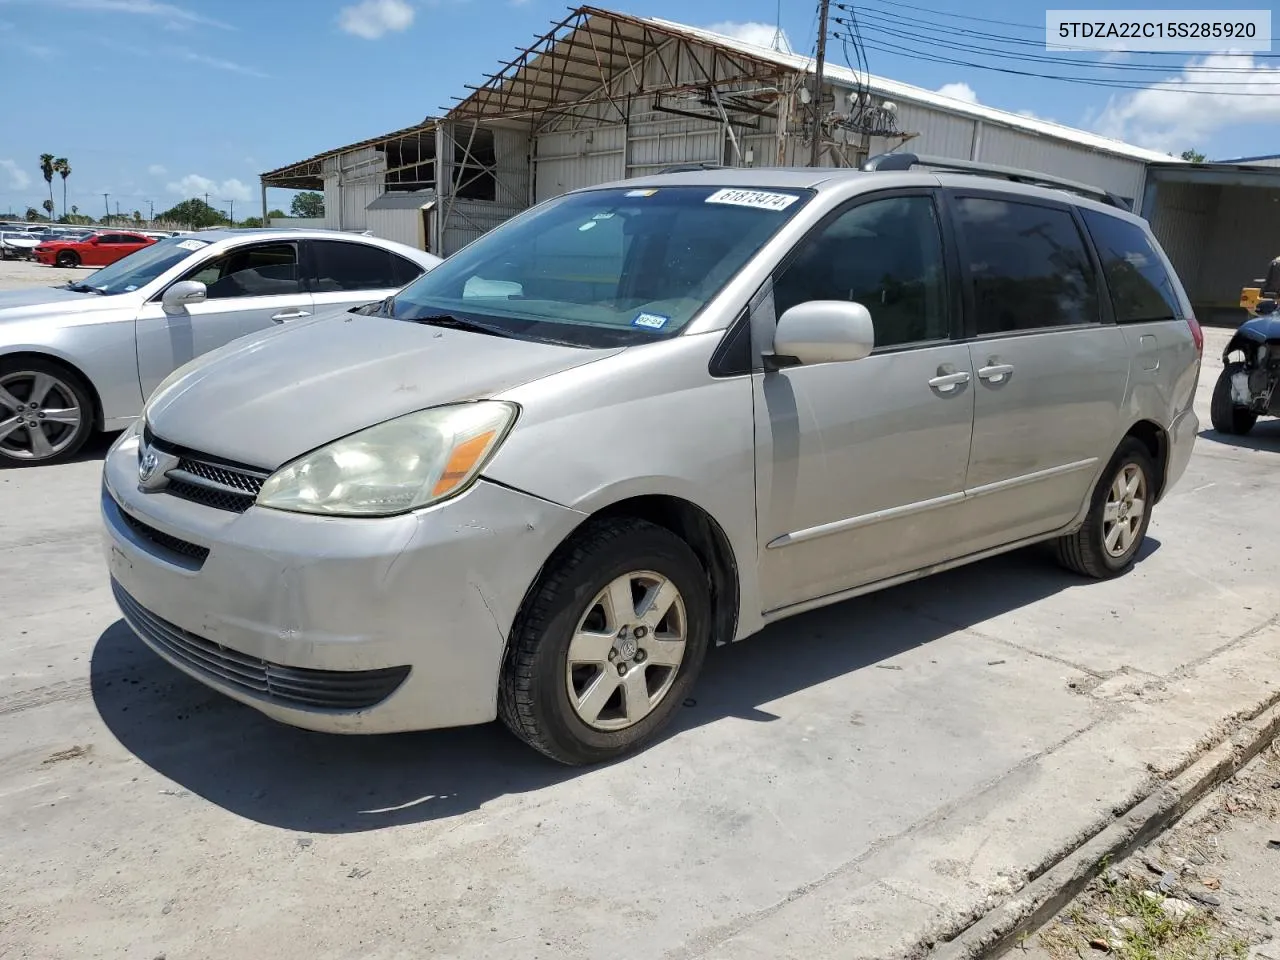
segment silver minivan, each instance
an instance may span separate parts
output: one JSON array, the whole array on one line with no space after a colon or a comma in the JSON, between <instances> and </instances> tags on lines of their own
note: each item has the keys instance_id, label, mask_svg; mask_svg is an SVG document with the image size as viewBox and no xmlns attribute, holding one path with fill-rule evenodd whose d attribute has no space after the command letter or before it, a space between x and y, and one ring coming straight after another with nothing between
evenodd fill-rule
<instances>
[{"instance_id":1,"label":"silver minivan","mask_svg":"<svg viewBox=\"0 0 1280 960\"><path fill-rule=\"evenodd\" d=\"M1184 291L1144 221L1115 205L998 176L930 170L724 170L670 173L572 192L529 210L461 250L369 314L318 318L240 339L181 368L152 394L141 422L118 440L105 461L102 501L112 588L127 622L150 648L195 679L287 723L326 732L377 733L503 721L530 745L565 764L603 761L651 740L691 690L709 645L741 639L787 616L1044 540L1068 568L1093 578L1117 576L1136 561L1154 506L1184 472L1199 425L1192 407L1204 341Z\"/></svg>"}]
</instances>

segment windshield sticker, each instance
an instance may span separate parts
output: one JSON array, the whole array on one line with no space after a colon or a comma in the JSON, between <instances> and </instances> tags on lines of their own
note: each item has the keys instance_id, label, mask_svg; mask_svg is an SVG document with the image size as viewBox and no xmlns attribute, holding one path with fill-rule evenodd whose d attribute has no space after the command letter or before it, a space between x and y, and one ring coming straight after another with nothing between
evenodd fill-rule
<instances>
[{"instance_id":1,"label":"windshield sticker","mask_svg":"<svg viewBox=\"0 0 1280 960\"><path fill-rule=\"evenodd\" d=\"M594 229L597 225L595 221L591 220L582 224L578 227L579 232L585 232Z\"/></svg>"},{"instance_id":2,"label":"windshield sticker","mask_svg":"<svg viewBox=\"0 0 1280 960\"><path fill-rule=\"evenodd\" d=\"M796 195L742 189L721 189L707 197L706 202L757 208L776 211L784 210L799 199Z\"/></svg>"},{"instance_id":3,"label":"windshield sticker","mask_svg":"<svg viewBox=\"0 0 1280 960\"><path fill-rule=\"evenodd\" d=\"M597 214L592 217L592 220L596 221L612 219L616 215L612 212L603 212Z\"/></svg>"},{"instance_id":4,"label":"windshield sticker","mask_svg":"<svg viewBox=\"0 0 1280 960\"><path fill-rule=\"evenodd\" d=\"M635 317L632 322L632 326L656 330L661 329L667 324L670 318L666 316L655 314L642 312Z\"/></svg>"},{"instance_id":5,"label":"windshield sticker","mask_svg":"<svg viewBox=\"0 0 1280 960\"><path fill-rule=\"evenodd\" d=\"M129 285L124 288L124 292L132 292L137 289L137 285Z\"/></svg>"},{"instance_id":6,"label":"windshield sticker","mask_svg":"<svg viewBox=\"0 0 1280 960\"><path fill-rule=\"evenodd\" d=\"M649 197L657 193L657 188L650 188L648 189L636 189L628 191L624 196L631 198L632 197Z\"/></svg>"},{"instance_id":7,"label":"windshield sticker","mask_svg":"<svg viewBox=\"0 0 1280 960\"><path fill-rule=\"evenodd\" d=\"M197 251L208 245L208 242L189 239L181 241L176 245L178 248L190 251Z\"/></svg>"}]
</instances>

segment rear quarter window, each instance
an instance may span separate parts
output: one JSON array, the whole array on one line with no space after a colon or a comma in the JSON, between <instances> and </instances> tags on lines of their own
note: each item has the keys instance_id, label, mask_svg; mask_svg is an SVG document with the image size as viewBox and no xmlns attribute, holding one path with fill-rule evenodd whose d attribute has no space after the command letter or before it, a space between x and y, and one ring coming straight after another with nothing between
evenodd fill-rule
<instances>
[{"instance_id":1,"label":"rear quarter window","mask_svg":"<svg viewBox=\"0 0 1280 960\"><path fill-rule=\"evenodd\" d=\"M1142 228L1125 220L1082 208L1081 213L1099 255L1117 323L1137 323L1176 319L1181 313L1176 287L1159 254Z\"/></svg>"}]
</instances>

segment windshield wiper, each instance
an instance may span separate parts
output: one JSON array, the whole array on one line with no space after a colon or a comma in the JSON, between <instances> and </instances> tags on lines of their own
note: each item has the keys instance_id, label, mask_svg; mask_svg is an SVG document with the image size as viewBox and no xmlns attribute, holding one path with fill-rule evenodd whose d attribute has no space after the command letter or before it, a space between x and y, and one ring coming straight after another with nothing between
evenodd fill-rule
<instances>
[{"instance_id":1,"label":"windshield wiper","mask_svg":"<svg viewBox=\"0 0 1280 960\"><path fill-rule=\"evenodd\" d=\"M508 338L514 336L509 332L497 327L481 324L474 321L447 314L437 314L422 317L404 318L411 322L444 327Z\"/></svg>"},{"instance_id":2,"label":"windshield wiper","mask_svg":"<svg viewBox=\"0 0 1280 960\"><path fill-rule=\"evenodd\" d=\"M90 293L88 292L96 293L100 295L106 295L106 290L98 287L94 287L84 283L78 283L68 282L64 287L75 292Z\"/></svg>"}]
</instances>

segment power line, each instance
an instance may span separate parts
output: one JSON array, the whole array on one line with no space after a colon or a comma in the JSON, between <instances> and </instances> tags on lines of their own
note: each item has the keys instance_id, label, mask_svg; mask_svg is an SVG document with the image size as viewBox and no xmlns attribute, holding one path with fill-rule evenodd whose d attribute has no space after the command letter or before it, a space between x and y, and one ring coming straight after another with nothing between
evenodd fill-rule
<instances>
[{"instance_id":1,"label":"power line","mask_svg":"<svg viewBox=\"0 0 1280 960\"><path fill-rule=\"evenodd\" d=\"M892 6L910 9L936 16L944 16L962 20L994 24L1006 27L1035 30L1044 30L1044 25L1033 25L953 13L941 10L918 6L898 0L879 0L879 2ZM848 12L853 12L852 7L844 3L835 3L837 7Z\"/></svg>"},{"instance_id":2,"label":"power line","mask_svg":"<svg viewBox=\"0 0 1280 960\"><path fill-rule=\"evenodd\" d=\"M1167 77L1174 68L1154 65L1118 64L1104 64L1093 61L1076 58L1013 52L992 47L941 40L927 27L917 27L918 33L908 33L871 23L866 28L874 34L878 33L909 41L927 40L948 49L1021 62L1046 63L1058 66L1081 66L1098 70L1157 72ZM1194 68L1208 73L1239 74L1257 73L1259 68L1239 67ZM1266 81L1206 81L1194 81L1200 85L1223 86L1268 86ZM857 29L851 20L844 18L835 18L835 22ZM1274 73L1280 80L1280 68L1262 68L1265 72Z\"/></svg>"},{"instance_id":3,"label":"power line","mask_svg":"<svg viewBox=\"0 0 1280 960\"><path fill-rule=\"evenodd\" d=\"M874 43L866 43L867 47L879 52L902 56L912 59L958 66L1010 75L1039 79L1070 82L1111 89L1144 90L1153 90L1153 84L1132 83L1125 81L1041 73L927 54L879 39ZM1164 88L1175 92L1193 95L1209 95L1223 97L1269 97L1278 95L1273 93L1237 91L1223 91L1194 89L1195 80ZM848 40L854 39L846 35L835 34L835 39ZM1244 86L1280 86L1276 84L1240 84Z\"/></svg>"}]
</instances>

